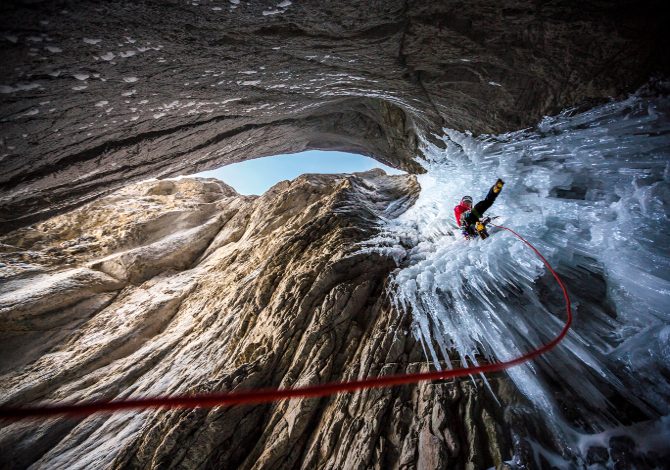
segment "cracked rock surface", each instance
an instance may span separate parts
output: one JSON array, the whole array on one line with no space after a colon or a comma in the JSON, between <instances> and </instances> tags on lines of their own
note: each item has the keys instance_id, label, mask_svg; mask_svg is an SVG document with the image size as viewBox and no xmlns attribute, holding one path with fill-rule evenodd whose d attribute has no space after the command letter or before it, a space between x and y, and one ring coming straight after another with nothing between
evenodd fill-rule
<instances>
[{"instance_id":1,"label":"cracked rock surface","mask_svg":"<svg viewBox=\"0 0 670 470\"><path fill-rule=\"evenodd\" d=\"M37 222L108 193L132 181L194 173L250 158L311 149L328 149L358 152L411 172L422 171L413 158L420 153L419 141L444 127L481 133L515 130L535 123L542 115L634 90L655 72L668 72L666 17L661 2L467 1L286 1L101 2L60 0L56 1L5 1L0 11L0 232Z\"/></svg>"},{"instance_id":2,"label":"cracked rock surface","mask_svg":"<svg viewBox=\"0 0 670 470\"><path fill-rule=\"evenodd\" d=\"M2 237L0 304L1 325L0 401L3 405L229 391L263 387L286 387L426 370L422 349L409 332L411 318L393 309L385 293L395 262L384 254L363 252L358 244L377 234L379 217L395 217L411 206L420 191L414 176L386 176L380 169L352 175L305 175L293 181L279 183L261 197L240 196L218 180L196 179L153 181L136 184L67 213ZM501 468L514 452L523 460L505 405L524 401L506 377L493 375L488 380L501 405L497 404L479 380L464 379L358 392L317 399L291 400L266 405L187 410L156 410L7 423L0 426L0 468L180 468L303 469L378 468Z\"/></svg>"}]
</instances>

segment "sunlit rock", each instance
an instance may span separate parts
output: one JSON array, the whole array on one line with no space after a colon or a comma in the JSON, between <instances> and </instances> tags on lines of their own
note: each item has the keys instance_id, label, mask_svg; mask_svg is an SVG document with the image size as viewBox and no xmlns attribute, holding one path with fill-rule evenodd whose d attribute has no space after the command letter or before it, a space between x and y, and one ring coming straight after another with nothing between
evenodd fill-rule
<instances>
[{"instance_id":1,"label":"sunlit rock","mask_svg":"<svg viewBox=\"0 0 670 470\"><path fill-rule=\"evenodd\" d=\"M21 355L2 355L1 404L221 391L274 386L286 387L425 369L421 349L408 332L410 320L392 307L384 290L396 265L391 256L362 252L359 243L377 234L382 220L396 217L413 203L420 191L414 176L387 176L378 170L349 176L306 176L280 183L261 197L242 197L215 180L152 181L134 185L78 209L2 238L6 250L0 259L9 270L0 305L17 314L1 317L4 337L22 340ZM242 468L348 467L456 459L492 466L513 455L510 441L494 427L502 428L502 410L470 383L429 384L261 406L172 411L165 410L6 424L0 429L0 452L3 464L16 468L157 467L170 464L193 469L209 465ZM132 251L160 251L170 259L181 255L190 263L174 265L146 279L146 257L128 257L124 275L100 273L101 260ZM219 233L205 236L208 246L195 255L187 245L163 243L211 224L215 216ZM460 427L447 426L448 416L466 416L471 443L459 439ZM504 379L490 381L502 401L511 401L516 395ZM32 296L24 296L14 283L32 286ZM55 288L74 277L80 282L67 290ZM52 261L52 254L71 265L66 271ZM31 299L51 297L53 310ZM71 273L94 273L89 280ZM24 266L23 257L31 258L31 270ZM51 282L36 282L46 276Z\"/></svg>"}]
</instances>

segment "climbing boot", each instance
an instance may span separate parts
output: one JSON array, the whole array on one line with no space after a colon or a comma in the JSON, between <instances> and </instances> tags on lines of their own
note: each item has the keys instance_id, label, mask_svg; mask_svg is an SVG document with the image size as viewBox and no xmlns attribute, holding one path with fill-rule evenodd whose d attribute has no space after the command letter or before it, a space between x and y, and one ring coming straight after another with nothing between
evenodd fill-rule
<instances>
[{"instance_id":1,"label":"climbing boot","mask_svg":"<svg viewBox=\"0 0 670 470\"><path fill-rule=\"evenodd\" d=\"M502 189L503 188L504 182L502 179L498 179L494 185L492 189L492 190L494 194L498 194Z\"/></svg>"}]
</instances>

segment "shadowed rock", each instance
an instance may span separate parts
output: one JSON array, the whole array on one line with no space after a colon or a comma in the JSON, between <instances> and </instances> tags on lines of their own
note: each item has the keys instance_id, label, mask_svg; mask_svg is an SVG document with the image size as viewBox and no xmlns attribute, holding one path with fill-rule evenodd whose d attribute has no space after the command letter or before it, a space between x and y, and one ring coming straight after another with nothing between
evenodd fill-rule
<instances>
[{"instance_id":1,"label":"shadowed rock","mask_svg":"<svg viewBox=\"0 0 670 470\"><path fill-rule=\"evenodd\" d=\"M411 172L422 171L413 158L420 154L419 142L444 126L479 133L512 130L535 123L541 115L635 89L653 73L667 71L666 20L656 2L429 2L397 1L377 2L167 2L3 2L0 24L2 46L0 80L0 231L5 232L61 212L137 180L192 173L251 158L310 149L328 149L358 152Z\"/></svg>"}]
</instances>

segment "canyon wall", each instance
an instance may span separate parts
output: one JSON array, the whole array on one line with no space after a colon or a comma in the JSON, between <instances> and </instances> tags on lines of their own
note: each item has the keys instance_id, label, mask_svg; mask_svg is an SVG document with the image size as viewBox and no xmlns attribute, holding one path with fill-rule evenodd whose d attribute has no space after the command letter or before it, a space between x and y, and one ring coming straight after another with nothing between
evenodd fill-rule
<instances>
[{"instance_id":1,"label":"canyon wall","mask_svg":"<svg viewBox=\"0 0 670 470\"><path fill-rule=\"evenodd\" d=\"M443 127L480 134L517 130L570 106L585 108L632 91L656 74L668 73L667 15L659 2L553 2L275 1L106 2L6 1L0 7L0 349L0 403L8 405L295 386L428 369L425 353L411 332L411 312L398 312L388 295L389 283L398 265L390 252L364 250L360 244L379 233L381 221L398 216L415 202L420 189L414 175L388 177L378 171L342 176L309 175L277 185L261 197L240 196L219 180L167 179L253 158L313 148L358 152L413 174L420 173L424 139L439 147ZM5 468L469 468L546 465L536 450L541 447L569 459L574 450L526 416L532 407L503 374L490 377L415 385L259 406L170 411L160 410L1 424L0 461ZM635 462L630 441L619 437L587 451L586 464L654 467L654 460ZM579 422L578 406L564 399L561 411ZM633 410L627 423L644 419Z\"/></svg>"},{"instance_id":2,"label":"canyon wall","mask_svg":"<svg viewBox=\"0 0 670 470\"><path fill-rule=\"evenodd\" d=\"M396 217L414 202L420 189L414 176L387 176L380 170L352 175L309 175L278 184L261 197L240 196L218 180L192 179L153 181L132 185L80 208L1 238L2 282L0 293L0 400L3 405L229 391L265 387L290 387L429 369L421 347L410 332L411 317L394 309L385 290L396 264L390 256L363 252L358 244L376 234L381 217ZM0 430L1 468L233 468L482 468L501 465L515 454L532 459L529 443L514 437L514 411L504 405L525 403L507 377L493 375L488 380L502 407L479 380L463 379L343 394L319 399L298 399L267 405L187 410L155 410L5 423Z\"/></svg>"}]
</instances>

